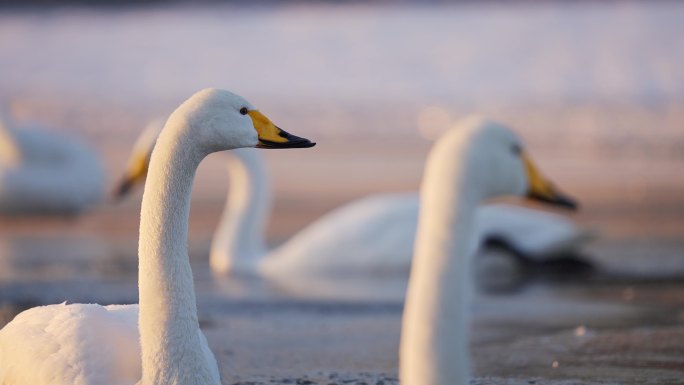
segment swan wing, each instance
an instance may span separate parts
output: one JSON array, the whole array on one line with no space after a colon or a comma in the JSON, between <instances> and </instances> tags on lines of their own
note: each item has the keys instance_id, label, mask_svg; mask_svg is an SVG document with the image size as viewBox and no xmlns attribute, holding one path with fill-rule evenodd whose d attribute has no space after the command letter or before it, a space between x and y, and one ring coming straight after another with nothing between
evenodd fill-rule
<instances>
[{"instance_id":1,"label":"swan wing","mask_svg":"<svg viewBox=\"0 0 684 385\"><path fill-rule=\"evenodd\" d=\"M592 232L579 227L566 217L545 211L505 204L491 204L478 207L478 220L481 233L484 238L497 238L505 242L507 246L529 257L536 258L546 258L564 254L575 250L593 237Z\"/></svg>"},{"instance_id":2,"label":"swan wing","mask_svg":"<svg viewBox=\"0 0 684 385\"><path fill-rule=\"evenodd\" d=\"M135 384L141 376L137 321L137 305L119 305L106 307L94 304L58 304L32 308L21 313L0 331L0 384L6 385L33 384L55 385L106 384Z\"/></svg>"},{"instance_id":3,"label":"swan wing","mask_svg":"<svg viewBox=\"0 0 684 385\"><path fill-rule=\"evenodd\" d=\"M138 322L138 305L117 305L103 306L95 304L57 304L32 308L19 314L0 331L0 384L5 385L133 385L139 381L142 374ZM199 331L203 352L213 371L212 376L220 383L216 360L203 333Z\"/></svg>"},{"instance_id":4,"label":"swan wing","mask_svg":"<svg viewBox=\"0 0 684 385\"><path fill-rule=\"evenodd\" d=\"M265 259L260 267L265 274L280 274L284 273L313 274L333 273L337 275L365 273L372 274L392 273L409 271L418 214L418 198L416 194L383 194L365 197L336 209L313 223L298 233L284 245L273 252Z\"/></svg>"}]
</instances>

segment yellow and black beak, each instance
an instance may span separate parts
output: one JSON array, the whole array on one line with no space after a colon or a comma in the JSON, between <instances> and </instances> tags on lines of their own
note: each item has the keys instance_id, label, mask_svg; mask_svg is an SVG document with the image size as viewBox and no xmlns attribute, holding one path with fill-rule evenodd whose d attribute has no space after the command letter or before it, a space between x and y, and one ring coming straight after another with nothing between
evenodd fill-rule
<instances>
[{"instance_id":1,"label":"yellow and black beak","mask_svg":"<svg viewBox=\"0 0 684 385\"><path fill-rule=\"evenodd\" d=\"M124 176L117 185L112 194L115 200L120 200L130 193L130 192L136 185L144 183L148 171L151 154L151 151L144 154L142 153L135 155L131 161L127 171Z\"/></svg>"},{"instance_id":2,"label":"yellow and black beak","mask_svg":"<svg viewBox=\"0 0 684 385\"><path fill-rule=\"evenodd\" d=\"M522 152L521 157L524 163L527 174L529 184L527 197L531 199L567 208L575 211L578 207L576 201L568 197L557 191L553 184L544 177L534 164L528 155L524 152Z\"/></svg>"},{"instance_id":3,"label":"yellow and black beak","mask_svg":"<svg viewBox=\"0 0 684 385\"><path fill-rule=\"evenodd\" d=\"M258 137L259 141L256 148L272 149L301 148L307 148L315 146L316 143L310 141L310 140L290 134L276 126L265 116L255 109L248 112L248 113L252 120L255 128L258 133Z\"/></svg>"}]
</instances>

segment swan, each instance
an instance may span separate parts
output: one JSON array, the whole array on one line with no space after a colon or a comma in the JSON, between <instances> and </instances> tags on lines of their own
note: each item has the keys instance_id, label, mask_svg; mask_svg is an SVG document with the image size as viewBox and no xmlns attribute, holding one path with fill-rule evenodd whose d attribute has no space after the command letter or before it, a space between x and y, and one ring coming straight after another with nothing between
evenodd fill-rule
<instances>
[{"instance_id":1,"label":"swan","mask_svg":"<svg viewBox=\"0 0 684 385\"><path fill-rule=\"evenodd\" d=\"M270 276L281 275L337 276L366 274L381 275L407 274L410 266L419 208L419 199L416 193L375 194L341 206L307 226L278 248L269 251L265 245L264 232L270 209L269 178L263 159L257 150L245 148L225 152L230 183L225 209L212 240L209 259L212 271L219 274L262 275ZM520 256L537 261L565 255L575 250L592 236L589 232L578 227L561 215L507 204L490 204L478 209L481 233L485 241L495 241ZM144 181L148 159L162 123L158 120L150 123L140 135L133 148L126 171L114 195L120 198L128 193L134 185Z\"/></svg>"},{"instance_id":2,"label":"swan","mask_svg":"<svg viewBox=\"0 0 684 385\"><path fill-rule=\"evenodd\" d=\"M94 152L79 140L35 127L18 127L12 122L9 113L0 118L0 214L9 215L34 214L77 214L94 205L102 198L104 181L102 164Z\"/></svg>"},{"instance_id":3,"label":"swan","mask_svg":"<svg viewBox=\"0 0 684 385\"><path fill-rule=\"evenodd\" d=\"M241 97L224 90L206 89L193 95L172 113L165 125L151 158L141 209L139 249L139 305L59 304L33 308L19 314L0 331L0 385L68 384L220 385L217 363L198 324L192 273L187 253L188 218L192 185L196 169L205 156L213 152L241 147L282 148L301 148L314 146L309 140L289 134L274 125L251 104Z\"/></svg>"},{"instance_id":4,"label":"swan","mask_svg":"<svg viewBox=\"0 0 684 385\"><path fill-rule=\"evenodd\" d=\"M470 119L444 134L433 147L427 160L421 188L421 205L414 253L403 316L400 349L400 378L403 385L464 385L469 383L469 320L470 262L478 246L477 207L482 201L504 195L523 195L552 204L574 208L574 202L560 194L540 173L523 149L521 142L509 129L497 123L482 119Z\"/></svg>"}]
</instances>

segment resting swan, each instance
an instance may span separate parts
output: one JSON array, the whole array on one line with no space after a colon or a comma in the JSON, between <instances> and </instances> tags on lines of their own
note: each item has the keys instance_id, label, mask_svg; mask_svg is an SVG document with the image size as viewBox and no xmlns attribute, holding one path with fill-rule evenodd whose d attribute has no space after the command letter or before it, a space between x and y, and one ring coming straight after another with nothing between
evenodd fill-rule
<instances>
[{"instance_id":1,"label":"resting swan","mask_svg":"<svg viewBox=\"0 0 684 385\"><path fill-rule=\"evenodd\" d=\"M340 207L310 224L278 248L269 251L265 245L263 233L270 210L269 180L262 156L254 149L239 149L226 153L230 186L221 220L214 234L210 254L210 265L213 271L220 274L308 275L399 274L408 272L410 266L419 208L419 199L416 193L378 194L363 198ZM481 233L485 241L496 239L517 254L533 260L538 260L564 254L576 249L590 237L588 232L575 226L570 220L556 214L505 204L491 204L478 209ZM120 197L129 192L132 186L144 180L148 155L154 146L161 122L150 122L136 142L124 177L116 193Z\"/></svg>"},{"instance_id":2,"label":"resting swan","mask_svg":"<svg viewBox=\"0 0 684 385\"><path fill-rule=\"evenodd\" d=\"M220 385L218 366L198 325L192 273L187 253L188 218L192 185L196 169L205 156L213 152L243 147L280 148L311 147L314 143L287 133L275 126L251 104L242 98L227 91L207 89L195 94L173 112L159 137L157 145L151 157L150 168L142 203L139 248L139 289L140 305L125 305L63 304L32 308L21 313L0 331L0 384L25 385L47 384L60 385L88 384L195 385Z\"/></svg>"},{"instance_id":3,"label":"resting swan","mask_svg":"<svg viewBox=\"0 0 684 385\"><path fill-rule=\"evenodd\" d=\"M76 214L97 203L102 197L104 181L102 166L97 156L80 141L52 132L30 127L15 127L8 114L4 118L0 117L0 214Z\"/></svg>"},{"instance_id":4,"label":"resting swan","mask_svg":"<svg viewBox=\"0 0 684 385\"><path fill-rule=\"evenodd\" d=\"M477 223L477 207L482 201L504 195L525 195L538 200L573 208L575 203L561 195L540 174L522 148L521 143L511 131L496 123L478 119L471 119L445 134L433 147L426 164L421 190L421 205L415 249L404 311L400 350L400 377L402 385L465 385L469 383L469 319L470 263L478 244Z\"/></svg>"}]
</instances>

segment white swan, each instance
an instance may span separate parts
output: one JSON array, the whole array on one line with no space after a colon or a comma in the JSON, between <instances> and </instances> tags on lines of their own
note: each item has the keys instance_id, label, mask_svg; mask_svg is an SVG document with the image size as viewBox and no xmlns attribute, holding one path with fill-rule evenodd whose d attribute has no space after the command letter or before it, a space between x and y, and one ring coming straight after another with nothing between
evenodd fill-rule
<instances>
[{"instance_id":1,"label":"white swan","mask_svg":"<svg viewBox=\"0 0 684 385\"><path fill-rule=\"evenodd\" d=\"M227 91L208 89L199 92L186 101L171 115L162 132L151 158L150 169L142 202L139 250L139 287L140 305L122 305L108 306L77 304L62 304L33 308L21 313L0 331L0 385L68 384L215 385L220 384L217 364L198 325L192 273L187 254L188 219L192 184L196 169L203 158L212 152L242 147L282 148L314 146L308 140L291 135L275 126L244 99Z\"/></svg>"},{"instance_id":2,"label":"white swan","mask_svg":"<svg viewBox=\"0 0 684 385\"><path fill-rule=\"evenodd\" d=\"M6 113L4 119L0 118L0 214L76 214L97 203L102 197L104 182L102 165L96 154L80 141L63 135L33 127L15 127Z\"/></svg>"},{"instance_id":3,"label":"white swan","mask_svg":"<svg viewBox=\"0 0 684 385\"><path fill-rule=\"evenodd\" d=\"M240 149L226 153L230 185L222 218L214 234L210 254L210 264L212 271L220 273L279 275L357 275L361 273L381 275L407 273L410 267L419 209L419 199L416 193L378 194L363 198L340 207L310 224L278 248L268 251L263 238L264 230L270 210L270 200L268 174L261 155L254 149ZM495 239L518 254L537 260L565 254L576 249L591 237L589 232L574 225L570 220L556 214L505 204L491 204L478 209L481 233L485 240ZM147 161L161 124L153 121L143 132L135 144L126 173L117 191L119 197L127 193L134 184L144 180Z\"/></svg>"},{"instance_id":4,"label":"white swan","mask_svg":"<svg viewBox=\"0 0 684 385\"><path fill-rule=\"evenodd\" d=\"M411 270L402 326L400 353L400 377L402 385L464 385L469 383L469 319L468 302L470 287L470 262L478 245L477 208L482 201L502 195L526 195L547 202L573 207L570 200L560 195L541 175L522 149L521 144L513 133L499 124L479 119L470 119L444 135L434 146L427 161L421 189L421 207L413 265Z\"/></svg>"}]
</instances>

